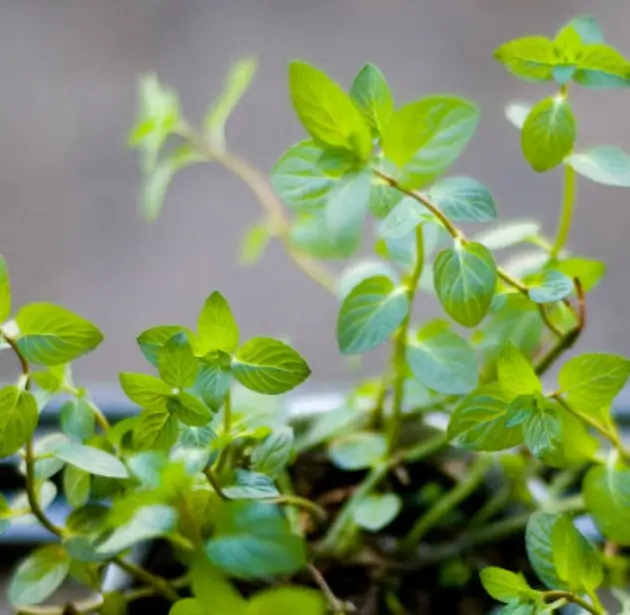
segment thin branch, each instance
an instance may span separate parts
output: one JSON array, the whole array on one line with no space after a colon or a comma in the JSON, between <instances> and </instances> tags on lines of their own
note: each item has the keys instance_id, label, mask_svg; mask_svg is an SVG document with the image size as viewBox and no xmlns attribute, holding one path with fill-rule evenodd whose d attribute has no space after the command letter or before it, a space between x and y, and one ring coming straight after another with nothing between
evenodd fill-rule
<instances>
[{"instance_id":1,"label":"thin branch","mask_svg":"<svg viewBox=\"0 0 630 615\"><path fill-rule=\"evenodd\" d=\"M125 560L121 557L117 556L110 561L131 576L151 587L154 588L155 592L161 595L171 602L175 602L180 599L177 591L173 585L167 580L161 577L154 575L143 568L131 562Z\"/></svg>"},{"instance_id":2,"label":"thin branch","mask_svg":"<svg viewBox=\"0 0 630 615\"><path fill-rule=\"evenodd\" d=\"M559 590L554 590L550 591L543 592L543 600L547 603L552 603L558 600L564 599L577 605L593 615L602 615L603 611L571 592Z\"/></svg>"},{"instance_id":3,"label":"thin branch","mask_svg":"<svg viewBox=\"0 0 630 615\"><path fill-rule=\"evenodd\" d=\"M223 491L220 483L217 477L209 466L203 471L210 484L220 498L224 500L228 500L230 499Z\"/></svg>"},{"instance_id":4,"label":"thin branch","mask_svg":"<svg viewBox=\"0 0 630 615\"><path fill-rule=\"evenodd\" d=\"M321 573L313 564L309 564L308 569L315 582L326 598L332 612L336 615L343 615L345 611L344 607L340 600L335 595Z\"/></svg>"}]
</instances>

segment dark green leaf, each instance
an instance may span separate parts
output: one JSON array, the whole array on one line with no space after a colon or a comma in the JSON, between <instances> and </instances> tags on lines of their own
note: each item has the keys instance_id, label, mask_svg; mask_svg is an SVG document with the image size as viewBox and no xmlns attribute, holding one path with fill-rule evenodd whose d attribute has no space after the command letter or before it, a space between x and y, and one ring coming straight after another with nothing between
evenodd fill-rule
<instances>
[{"instance_id":1,"label":"dark green leaf","mask_svg":"<svg viewBox=\"0 0 630 615\"><path fill-rule=\"evenodd\" d=\"M544 512L536 512L529 519L526 530L526 547L529 560L539 579L550 589L568 589L568 585L560 579L555 568L551 537L554 526L560 516Z\"/></svg>"},{"instance_id":2,"label":"dark green leaf","mask_svg":"<svg viewBox=\"0 0 630 615\"><path fill-rule=\"evenodd\" d=\"M289 66L289 82L292 102L302 124L313 138L330 147L350 150L356 153L359 158L366 159L371 152L372 144L369 127L348 96L339 85L318 69L304 62L292 61Z\"/></svg>"},{"instance_id":3,"label":"dark green leaf","mask_svg":"<svg viewBox=\"0 0 630 615\"><path fill-rule=\"evenodd\" d=\"M441 180L432 186L428 194L429 198L454 222L488 222L496 219L496 206L488 189L475 179L464 177L453 177Z\"/></svg>"},{"instance_id":4,"label":"dark green leaf","mask_svg":"<svg viewBox=\"0 0 630 615\"><path fill-rule=\"evenodd\" d=\"M175 334L184 332L187 335L189 340L193 338L193 332L183 326L175 325L163 325L151 328L145 331L138 336L137 341L140 348L146 358L153 366L157 367L158 363L157 354L159 349L161 349Z\"/></svg>"},{"instance_id":5,"label":"dark green leaf","mask_svg":"<svg viewBox=\"0 0 630 615\"><path fill-rule=\"evenodd\" d=\"M209 409L199 400L193 395L182 390L177 396L172 398L168 404L169 411L183 423L190 426L197 427L205 426L212 419L212 415Z\"/></svg>"},{"instance_id":6,"label":"dark green leaf","mask_svg":"<svg viewBox=\"0 0 630 615\"><path fill-rule=\"evenodd\" d=\"M554 96L542 100L533 107L523 126L521 144L524 155L536 172L543 172L549 170L560 164L572 150L576 137L576 121L570 106L563 96Z\"/></svg>"},{"instance_id":7,"label":"dark green leaf","mask_svg":"<svg viewBox=\"0 0 630 615\"><path fill-rule=\"evenodd\" d=\"M94 413L88 403L84 399L68 400L60 410L60 426L63 432L73 439L80 441L90 438L94 435L95 423L95 418Z\"/></svg>"},{"instance_id":8,"label":"dark green leaf","mask_svg":"<svg viewBox=\"0 0 630 615\"><path fill-rule=\"evenodd\" d=\"M390 89L382 73L375 65L367 63L353 81L350 91L351 98L373 130L376 135L380 135L388 125L394 112L394 100Z\"/></svg>"},{"instance_id":9,"label":"dark green leaf","mask_svg":"<svg viewBox=\"0 0 630 615\"><path fill-rule=\"evenodd\" d=\"M374 466L383 460L387 451L387 444L383 435L375 433L365 432L357 432L343 436L332 441L329 447L329 454L334 464L338 467L345 470L358 470Z\"/></svg>"},{"instance_id":10,"label":"dark green leaf","mask_svg":"<svg viewBox=\"0 0 630 615\"><path fill-rule=\"evenodd\" d=\"M125 393L130 400L144 408L157 409L163 409L173 394L173 390L164 382L156 377L144 374L126 373L121 373L119 376L122 388Z\"/></svg>"},{"instance_id":11,"label":"dark green leaf","mask_svg":"<svg viewBox=\"0 0 630 615\"><path fill-rule=\"evenodd\" d=\"M248 501L224 502L217 512L215 519L215 532L213 538L206 543L205 550L212 564L227 574L241 578L265 578L276 575L292 574L306 566L306 552L304 540L292 532L288 523L276 505L260 502Z\"/></svg>"},{"instance_id":12,"label":"dark green leaf","mask_svg":"<svg viewBox=\"0 0 630 615\"><path fill-rule=\"evenodd\" d=\"M358 354L374 348L388 340L400 325L408 310L408 300L403 287L396 286L392 280L385 276L376 276L364 280L352 290L344 300L339 313L337 323L337 339L340 350L344 354Z\"/></svg>"},{"instance_id":13,"label":"dark green leaf","mask_svg":"<svg viewBox=\"0 0 630 615\"><path fill-rule=\"evenodd\" d=\"M369 531L375 532L380 530L388 525L396 518L402 507L402 502L399 496L393 493L387 493L385 494L373 494L365 496L353 509L353 519L358 526Z\"/></svg>"},{"instance_id":14,"label":"dark green leaf","mask_svg":"<svg viewBox=\"0 0 630 615\"><path fill-rule=\"evenodd\" d=\"M301 587L278 587L261 591L252 597L248 606L247 615L325 615L327 608L322 595L318 592L312 589Z\"/></svg>"},{"instance_id":15,"label":"dark green leaf","mask_svg":"<svg viewBox=\"0 0 630 615\"><path fill-rule=\"evenodd\" d=\"M513 343L509 342L504 345L497 364L497 370L498 380L502 389L510 399L522 395L528 395L542 392L542 385L532 366L530 361L519 351Z\"/></svg>"},{"instance_id":16,"label":"dark green leaf","mask_svg":"<svg viewBox=\"0 0 630 615\"><path fill-rule=\"evenodd\" d=\"M497 567L486 567L480 573L480 577L482 585L489 595L500 602L508 603L514 600L519 600L523 597L527 597L532 591L522 574L513 572Z\"/></svg>"},{"instance_id":17,"label":"dark green leaf","mask_svg":"<svg viewBox=\"0 0 630 615\"><path fill-rule=\"evenodd\" d=\"M468 394L478 386L478 369L476 355L469 343L456 333L444 329L436 331L429 323L407 341L407 362L416 380L426 387L447 395Z\"/></svg>"},{"instance_id":18,"label":"dark green leaf","mask_svg":"<svg viewBox=\"0 0 630 615\"><path fill-rule=\"evenodd\" d=\"M16 341L21 353L28 362L46 365L55 365L72 361L96 348L103 339L102 333L93 324L64 308L48 303L33 303L20 309L15 318L19 331Z\"/></svg>"},{"instance_id":19,"label":"dark green leaf","mask_svg":"<svg viewBox=\"0 0 630 615\"><path fill-rule=\"evenodd\" d=\"M630 156L617 147L611 146L597 146L581 152L573 152L566 162L579 174L597 183L610 186L625 187L630 187Z\"/></svg>"},{"instance_id":20,"label":"dark green leaf","mask_svg":"<svg viewBox=\"0 0 630 615\"><path fill-rule=\"evenodd\" d=\"M520 427L507 428L506 421L508 416L507 411L509 400L498 385L486 385L466 397L454 411L449 422L448 431L449 438L454 439L464 446L478 450L493 451L508 449L519 444L523 441L523 435Z\"/></svg>"},{"instance_id":21,"label":"dark green leaf","mask_svg":"<svg viewBox=\"0 0 630 615\"><path fill-rule=\"evenodd\" d=\"M271 240L271 236L267 225L263 223L259 223L250 227L245 233L241 241L239 251L239 262L244 265L252 265L260 260Z\"/></svg>"},{"instance_id":22,"label":"dark green leaf","mask_svg":"<svg viewBox=\"0 0 630 615\"><path fill-rule=\"evenodd\" d=\"M147 409L140 414L133 430L133 440L135 448L139 450L152 449L168 450L175 444L178 434L178 424L177 419L166 410L158 409Z\"/></svg>"},{"instance_id":23,"label":"dark green leaf","mask_svg":"<svg viewBox=\"0 0 630 615\"><path fill-rule=\"evenodd\" d=\"M183 388L190 387L194 384L197 374L197 360L194 355L186 334L183 332L178 332L157 352L158 364L158 368L161 378L168 384L177 388Z\"/></svg>"},{"instance_id":24,"label":"dark green leaf","mask_svg":"<svg viewBox=\"0 0 630 615\"><path fill-rule=\"evenodd\" d=\"M8 599L10 604L15 607L20 606L36 605L42 602L52 595L62 583L68 574L70 559L62 547L56 545L48 545L39 548L32 552L26 559L21 562L13 574L8 589Z\"/></svg>"},{"instance_id":25,"label":"dark green leaf","mask_svg":"<svg viewBox=\"0 0 630 615\"><path fill-rule=\"evenodd\" d=\"M495 58L501 62L509 72L517 77L526 81L547 81L552 79L552 68L562 62L556 44L548 38L540 36L529 36L513 40L502 45L494 53Z\"/></svg>"},{"instance_id":26,"label":"dark green leaf","mask_svg":"<svg viewBox=\"0 0 630 615\"><path fill-rule=\"evenodd\" d=\"M511 401L508 407L508 415L505 425L508 427L512 427L523 424L529 420L533 413L538 411L539 398L534 395L519 395Z\"/></svg>"},{"instance_id":27,"label":"dark green leaf","mask_svg":"<svg viewBox=\"0 0 630 615\"><path fill-rule=\"evenodd\" d=\"M592 516L597 526L606 538L622 546L630 546L630 525L628 521L630 513L630 469L618 463L616 464L600 465L592 467L586 474L582 487L582 493L587 510Z\"/></svg>"},{"instance_id":28,"label":"dark green leaf","mask_svg":"<svg viewBox=\"0 0 630 615\"><path fill-rule=\"evenodd\" d=\"M63 488L66 499L71 506L76 507L80 507L86 504L89 498L90 492L90 473L71 465L67 465L64 470L63 475Z\"/></svg>"},{"instance_id":29,"label":"dark green leaf","mask_svg":"<svg viewBox=\"0 0 630 615\"><path fill-rule=\"evenodd\" d=\"M573 291L574 287L572 279L558 271L549 270L544 272L538 276L536 276L534 280L528 284L528 294L531 300L539 304L556 302L570 295Z\"/></svg>"},{"instance_id":30,"label":"dark green leaf","mask_svg":"<svg viewBox=\"0 0 630 615\"><path fill-rule=\"evenodd\" d=\"M303 382L311 374L310 369L302 357L288 345L274 339L258 337L248 341L233 354L232 369L235 378L242 384L253 391L265 394L280 394L292 389Z\"/></svg>"},{"instance_id":31,"label":"dark green leaf","mask_svg":"<svg viewBox=\"0 0 630 615\"><path fill-rule=\"evenodd\" d=\"M456 243L455 248L443 250L438 254L433 267L435 288L442 307L459 324L469 327L473 327L479 324L485 316L490 306L495 290L497 278L495 262L490 251L481 244L475 243L468 243L464 245Z\"/></svg>"},{"instance_id":32,"label":"dark green leaf","mask_svg":"<svg viewBox=\"0 0 630 615\"><path fill-rule=\"evenodd\" d=\"M276 479L282 472L288 463L291 456L294 438L292 428L286 426L282 426L277 428L264 440L254 448L251 455L252 469L268 476L272 479Z\"/></svg>"},{"instance_id":33,"label":"dark green leaf","mask_svg":"<svg viewBox=\"0 0 630 615\"><path fill-rule=\"evenodd\" d=\"M116 457L99 449L72 442L70 442L58 448L53 452L55 456L76 467L84 470L96 476L103 476L115 478L128 478L128 472L126 466Z\"/></svg>"},{"instance_id":34,"label":"dark green leaf","mask_svg":"<svg viewBox=\"0 0 630 615\"><path fill-rule=\"evenodd\" d=\"M229 305L226 300L218 291L214 291L207 299L198 319L198 333L204 349L204 354L212 350L221 350L231 354L239 344L239 329Z\"/></svg>"},{"instance_id":35,"label":"dark green leaf","mask_svg":"<svg viewBox=\"0 0 630 615\"><path fill-rule=\"evenodd\" d=\"M625 87L630 86L630 62L614 48L602 43L584 45L578 60L578 66L574 76L576 82L586 87L597 89Z\"/></svg>"},{"instance_id":36,"label":"dark green leaf","mask_svg":"<svg viewBox=\"0 0 630 615\"><path fill-rule=\"evenodd\" d=\"M234 475L234 482L228 486L223 488L223 492L229 500L247 499L251 500L256 499L267 499L279 496L279 492L271 479L266 475L241 469L236 469Z\"/></svg>"},{"instance_id":37,"label":"dark green leaf","mask_svg":"<svg viewBox=\"0 0 630 615\"><path fill-rule=\"evenodd\" d=\"M15 386L6 386L0 390L0 457L7 457L15 453L34 434L38 421L38 410L36 401L32 394Z\"/></svg>"},{"instance_id":38,"label":"dark green leaf","mask_svg":"<svg viewBox=\"0 0 630 615\"><path fill-rule=\"evenodd\" d=\"M212 410L216 412L222 406L230 386L232 377L231 372L231 357L221 351L215 351L207 354L200 361L195 390Z\"/></svg>"},{"instance_id":39,"label":"dark green leaf","mask_svg":"<svg viewBox=\"0 0 630 615\"><path fill-rule=\"evenodd\" d=\"M10 278L8 268L4 257L0 254L0 323L5 321L11 316L11 289Z\"/></svg>"}]
</instances>

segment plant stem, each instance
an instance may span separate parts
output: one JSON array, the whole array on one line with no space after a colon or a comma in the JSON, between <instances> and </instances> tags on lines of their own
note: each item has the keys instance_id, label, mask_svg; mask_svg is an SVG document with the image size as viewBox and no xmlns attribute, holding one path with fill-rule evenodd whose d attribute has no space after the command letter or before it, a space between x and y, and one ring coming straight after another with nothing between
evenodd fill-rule
<instances>
[{"instance_id":1,"label":"plant stem","mask_svg":"<svg viewBox=\"0 0 630 615\"><path fill-rule=\"evenodd\" d=\"M225 434L229 436L232 426L232 407L231 392L228 388L224 404L223 425Z\"/></svg>"},{"instance_id":2,"label":"plant stem","mask_svg":"<svg viewBox=\"0 0 630 615\"><path fill-rule=\"evenodd\" d=\"M392 362L395 375L392 412L388 427L388 447L390 454L395 450L398 442L402 420L402 412L404 400L404 384L406 376L406 354L407 340L415 296L424 264L424 253L423 226L419 224L416 228L416 259L405 290L408 303L407 312L395 336Z\"/></svg>"},{"instance_id":3,"label":"plant stem","mask_svg":"<svg viewBox=\"0 0 630 615\"><path fill-rule=\"evenodd\" d=\"M131 562L125 560L118 556L111 560L114 564L138 580L155 589L155 591L163 596L171 602L175 602L179 600L179 596L175 588L165 579L154 575L143 568Z\"/></svg>"},{"instance_id":4,"label":"plant stem","mask_svg":"<svg viewBox=\"0 0 630 615\"><path fill-rule=\"evenodd\" d=\"M330 587L321 573L313 564L309 564L308 569L315 582L326 598L332 612L336 615L342 615L345 611L343 605L331 590Z\"/></svg>"},{"instance_id":5,"label":"plant stem","mask_svg":"<svg viewBox=\"0 0 630 615\"><path fill-rule=\"evenodd\" d=\"M566 591L558 590L553 590L551 591L547 591L543 593L543 600L547 603L555 602L557 600L564 599L577 605L593 615L604 615L605 612L576 595Z\"/></svg>"},{"instance_id":6,"label":"plant stem","mask_svg":"<svg viewBox=\"0 0 630 615\"><path fill-rule=\"evenodd\" d=\"M445 519L452 510L473 493L484 481L493 461L491 456L480 455L475 461L466 476L441 498L417 520L403 542L403 548L409 550L416 546L428 532Z\"/></svg>"},{"instance_id":7,"label":"plant stem","mask_svg":"<svg viewBox=\"0 0 630 615\"><path fill-rule=\"evenodd\" d=\"M321 507L315 503L305 498L291 494L284 494L264 501L269 501L275 503L298 507L307 511L318 520L324 520L328 517L326 511Z\"/></svg>"},{"instance_id":8,"label":"plant stem","mask_svg":"<svg viewBox=\"0 0 630 615\"><path fill-rule=\"evenodd\" d=\"M576 174L573 168L568 164L564 164L564 176L563 195L561 208L555 240L552 248L550 252L550 259L553 260L557 258L567 242L572 222L574 210L576 191Z\"/></svg>"},{"instance_id":9,"label":"plant stem","mask_svg":"<svg viewBox=\"0 0 630 615\"><path fill-rule=\"evenodd\" d=\"M230 498L226 496L222 489L221 485L217 477L209 466L203 471L208 480L210 484L220 498L224 500L229 500Z\"/></svg>"}]
</instances>

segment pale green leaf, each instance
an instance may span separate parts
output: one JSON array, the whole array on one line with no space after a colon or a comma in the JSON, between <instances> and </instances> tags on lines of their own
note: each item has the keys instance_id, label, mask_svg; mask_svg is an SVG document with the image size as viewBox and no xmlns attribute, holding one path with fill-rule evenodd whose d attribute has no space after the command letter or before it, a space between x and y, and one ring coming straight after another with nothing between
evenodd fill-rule
<instances>
[{"instance_id":1,"label":"pale green leaf","mask_svg":"<svg viewBox=\"0 0 630 615\"><path fill-rule=\"evenodd\" d=\"M173 394L173 390L164 382L156 377L144 374L126 373L121 373L119 376L122 388L125 393L130 400L144 408L151 408L160 409L165 408L168 401Z\"/></svg>"},{"instance_id":2,"label":"pale green leaf","mask_svg":"<svg viewBox=\"0 0 630 615\"><path fill-rule=\"evenodd\" d=\"M178 332L157 352L158 364L158 368L161 378L168 384L177 388L184 388L192 386L196 379L198 367L197 362L185 332Z\"/></svg>"},{"instance_id":3,"label":"pale green leaf","mask_svg":"<svg viewBox=\"0 0 630 615\"><path fill-rule=\"evenodd\" d=\"M90 473L75 466L71 465L67 465L64 470L63 475L63 489L66 499L71 506L76 507L80 507L86 504L90 495Z\"/></svg>"},{"instance_id":4,"label":"pale green leaf","mask_svg":"<svg viewBox=\"0 0 630 615\"><path fill-rule=\"evenodd\" d=\"M504 111L506 117L511 124L518 129L521 130L527 118L531 111L533 105L530 103L518 101L507 104Z\"/></svg>"},{"instance_id":5,"label":"pale green leaf","mask_svg":"<svg viewBox=\"0 0 630 615\"><path fill-rule=\"evenodd\" d=\"M531 363L519 350L513 343L509 342L504 345L497 364L497 375L499 383L502 389L510 399L522 395L528 395L542 392L542 386L538 377Z\"/></svg>"},{"instance_id":6,"label":"pale green leaf","mask_svg":"<svg viewBox=\"0 0 630 615\"><path fill-rule=\"evenodd\" d=\"M388 125L394 112L394 100L390 89L381 71L374 64L367 63L355 78L350 89L351 98L373 130L376 135L380 135Z\"/></svg>"},{"instance_id":7,"label":"pale green leaf","mask_svg":"<svg viewBox=\"0 0 630 615\"><path fill-rule=\"evenodd\" d=\"M370 494L361 499L353 509L353 519L358 526L364 529L372 532L376 532L387 526L396 518L402 507L402 502L399 496L394 493L387 493L385 494Z\"/></svg>"},{"instance_id":8,"label":"pale green leaf","mask_svg":"<svg viewBox=\"0 0 630 615\"><path fill-rule=\"evenodd\" d=\"M575 152L570 155L566 162L579 174L597 183L610 186L625 187L630 187L630 156L615 146L597 146L584 151Z\"/></svg>"},{"instance_id":9,"label":"pale green leaf","mask_svg":"<svg viewBox=\"0 0 630 615\"><path fill-rule=\"evenodd\" d=\"M222 405L229 390L232 377L231 372L231 357L227 354L220 351L212 351L203 357L199 363L199 370L194 388L197 393L213 411L218 411Z\"/></svg>"},{"instance_id":10,"label":"pale green leaf","mask_svg":"<svg viewBox=\"0 0 630 615\"><path fill-rule=\"evenodd\" d=\"M399 280L397 273L390 265L382 261L373 259L363 260L353 263L342 271L337 282L338 289L337 294L340 300L343 301L353 289L366 279L377 276L384 276L389 278L396 284Z\"/></svg>"},{"instance_id":11,"label":"pale green leaf","mask_svg":"<svg viewBox=\"0 0 630 615\"><path fill-rule=\"evenodd\" d=\"M17 452L33 434L37 426L39 414L36 401L33 395L27 391L22 391L18 387L10 385L0 389L0 458L9 456Z\"/></svg>"},{"instance_id":12,"label":"pale green leaf","mask_svg":"<svg viewBox=\"0 0 630 615\"><path fill-rule=\"evenodd\" d=\"M204 354L212 350L221 350L231 354L239 344L239 329L233 314L227 301L218 291L213 291L206 300L198 319L198 334L204 349Z\"/></svg>"},{"instance_id":13,"label":"pale green leaf","mask_svg":"<svg viewBox=\"0 0 630 615\"><path fill-rule=\"evenodd\" d=\"M410 233L420 224L435 220L435 217L431 214L416 200L410 197L406 197L397 204L390 212L379 226L379 236L388 239L395 239L405 237Z\"/></svg>"},{"instance_id":14,"label":"pale green leaf","mask_svg":"<svg viewBox=\"0 0 630 615\"><path fill-rule=\"evenodd\" d=\"M455 222L488 222L496 219L496 207L493 199L488 189L475 179L464 177L454 177L441 180L432 186L428 193L429 198L439 207L448 218Z\"/></svg>"},{"instance_id":15,"label":"pale green leaf","mask_svg":"<svg viewBox=\"0 0 630 615\"><path fill-rule=\"evenodd\" d=\"M61 429L65 434L74 439L80 441L90 438L94 434L95 426L95 416L93 411L85 399L77 399L66 401L60 410L60 425Z\"/></svg>"},{"instance_id":16,"label":"pale green leaf","mask_svg":"<svg viewBox=\"0 0 630 615\"><path fill-rule=\"evenodd\" d=\"M384 459L387 451L387 442L382 434L367 432L357 432L343 436L332 441L329 446L329 454L334 464L338 467L345 470L357 470L375 466Z\"/></svg>"},{"instance_id":17,"label":"pale green leaf","mask_svg":"<svg viewBox=\"0 0 630 615\"><path fill-rule=\"evenodd\" d=\"M185 333L189 340L193 339L193 333L185 327L177 325L163 325L151 328L141 333L137 338L137 342L142 352L146 358L156 368L158 364L157 353L172 337L178 333Z\"/></svg>"},{"instance_id":18,"label":"pale green leaf","mask_svg":"<svg viewBox=\"0 0 630 615\"><path fill-rule=\"evenodd\" d=\"M491 250L498 250L508 248L528 241L537 236L540 230L540 225L537 221L531 220L514 220L483 232L474 237L474 241L482 244Z\"/></svg>"},{"instance_id":19,"label":"pale green leaf","mask_svg":"<svg viewBox=\"0 0 630 615\"><path fill-rule=\"evenodd\" d=\"M223 487L223 492L226 497L231 500L246 499L250 500L259 499L267 499L276 497L280 495L279 491L271 479L267 476L258 472L254 472L237 468L234 473L234 479L232 484Z\"/></svg>"},{"instance_id":20,"label":"pale green leaf","mask_svg":"<svg viewBox=\"0 0 630 615\"><path fill-rule=\"evenodd\" d=\"M574 80L581 85L589 88L598 89L626 87L630 86L630 63L623 55L613 48L603 43L594 43L584 45L578 59Z\"/></svg>"},{"instance_id":21,"label":"pale green leaf","mask_svg":"<svg viewBox=\"0 0 630 615\"><path fill-rule=\"evenodd\" d=\"M540 36L527 36L510 41L500 46L494 53L495 58L503 64L509 72L517 77L526 81L551 81L553 67L561 63L559 52L556 44L548 38Z\"/></svg>"},{"instance_id":22,"label":"pale green leaf","mask_svg":"<svg viewBox=\"0 0 630 615\"><path fill-rule=\"evenodd\" d=\"M329 231L324 211L309 215L304 215L297 218L291 229L291 237L292 243L306 253L319 259L336 259L347 258L357 249L360 239L360 232L358 228L351 229L347 236L334 238Z\"/></svg>"},{"instance_id":23,"label":"pale green leaf","mask_svg":"<svg viewBox=\"0 0 630 615\"><path fill-rule=\"evenodd\" d=\"M324 211L326 224L333 243L357 242L355 238L361 234L364 219L368 210L371 187L371 176L368 171L350 173L343 177L331 192Z\"/></svg>"},{"instance_id":24,"label":"pale green leaf","mask_svg":"<svg viewBox=\"0 0 630 615\"><path fill-rule=\"evenodd\" d=\"M559 271L549 270L537 276L534 276L534 280L528 282L528 294L531 300L540 304L556 302L572 294L574 290L573 280Z\"/></svg>"},{"instance_id":25,"label":"pale green leaf","mask_svg":"<svg viewBox=\"0 0 630 615\"><path fill-rule=\"evenodd\" d=\"M116 457L99 449L72 442L70 442L58 448L54 452L55 456L76 467L96 476L102 476L116 478L128 478L128 472L126 466Z\"/></svg>"}]
</instances>

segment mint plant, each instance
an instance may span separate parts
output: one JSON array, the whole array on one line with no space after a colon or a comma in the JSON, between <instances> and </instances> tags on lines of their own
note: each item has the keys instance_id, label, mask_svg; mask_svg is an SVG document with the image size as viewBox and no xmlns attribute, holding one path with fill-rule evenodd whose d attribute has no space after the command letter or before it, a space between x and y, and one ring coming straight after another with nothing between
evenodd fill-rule
<instances>
[{"instance_id":1,"label":"mint plant","mask_svg":"<svg viewBox=\"0 0 630 615\"><path fill-rule=\"evenodd\" d=\"M569 94L573 88L622 88L630 85L630 62L605 42L594 19L580 16L563 26L553 39L534 35L503 44L494 55L518 79L551 83L556 92L532 105L510 103L505 114L520 132L523 156L536 173L562 170L563 191L556 234L551 238L531 219L496 224L497 206L488 188L475 178L445 175L474 136L481 112L473 102L454 95L432 95L398 106L381 71L368 63L347 91L319 69L298 60L289 64L289 91L297 116L309 137L286 150L268 177L228 148L225 126L254 77L257 62L250 58L237 62L200 128L183 118L177 95L151 75L140 81L140 114L130 141L140 151L144 175L143 212L151 220L159 215L168 185L179 170L195 163L218 163L244 181L260 203L263 215L245 232L239 258L250 265L263 257L268 242L278 240L298 267L338 300L337 341L341 354L355 357L387 344L391 352L380 376L359 379L336 410L298 420L265 396L286 394L311 374L306 362L290 345L264 336L243 341L229 303L218 291L208 295L195 330L175 325L154 326L137 336L150 373L120 375L122 390L139 409L135 416L111 425L84 388L74 384L70 363L96 348L103 337L92 323L51 303L27 305L13 314L7 267L0 260L0 333L4 347L16 355L20 370L16 383L0 389L0 455L18 456L26 490L10 502L0 501L0 526L38 521L54 539L18 564L9 586L8 600L21 614L119 613L137 601L158 595L173 615L321 613L485 613L501 602L500 613L518 615L555 612L570 604L596 615L629 611L630 456L611 407L630 376L630 359L602 352L564 356L586 327L587 297L605 275L604 263L568 252L578 176L607 186L630 187L630 157L613 145L582 149ZM170 579L138 564L129 555L135 544L164 541L183 575ZM41 608L68 576L86 585L93 593L83 601ZM67 398L59 413L60 433L37 437L38 412L57 395ZM103 591L104 572L113 565L133 577L135 586L115 592ZM61 526L46 514L59 488L72 509ZM432 303L440 305L445 317L418 323L415 307ZM604 607L603 592L610 590L621 606ZM494 224L467 235L459 224ZM338 274L327 263L351 258ZM591 520L598 531L585 533L581 520Z\"/></svg>"}]
</instances>

